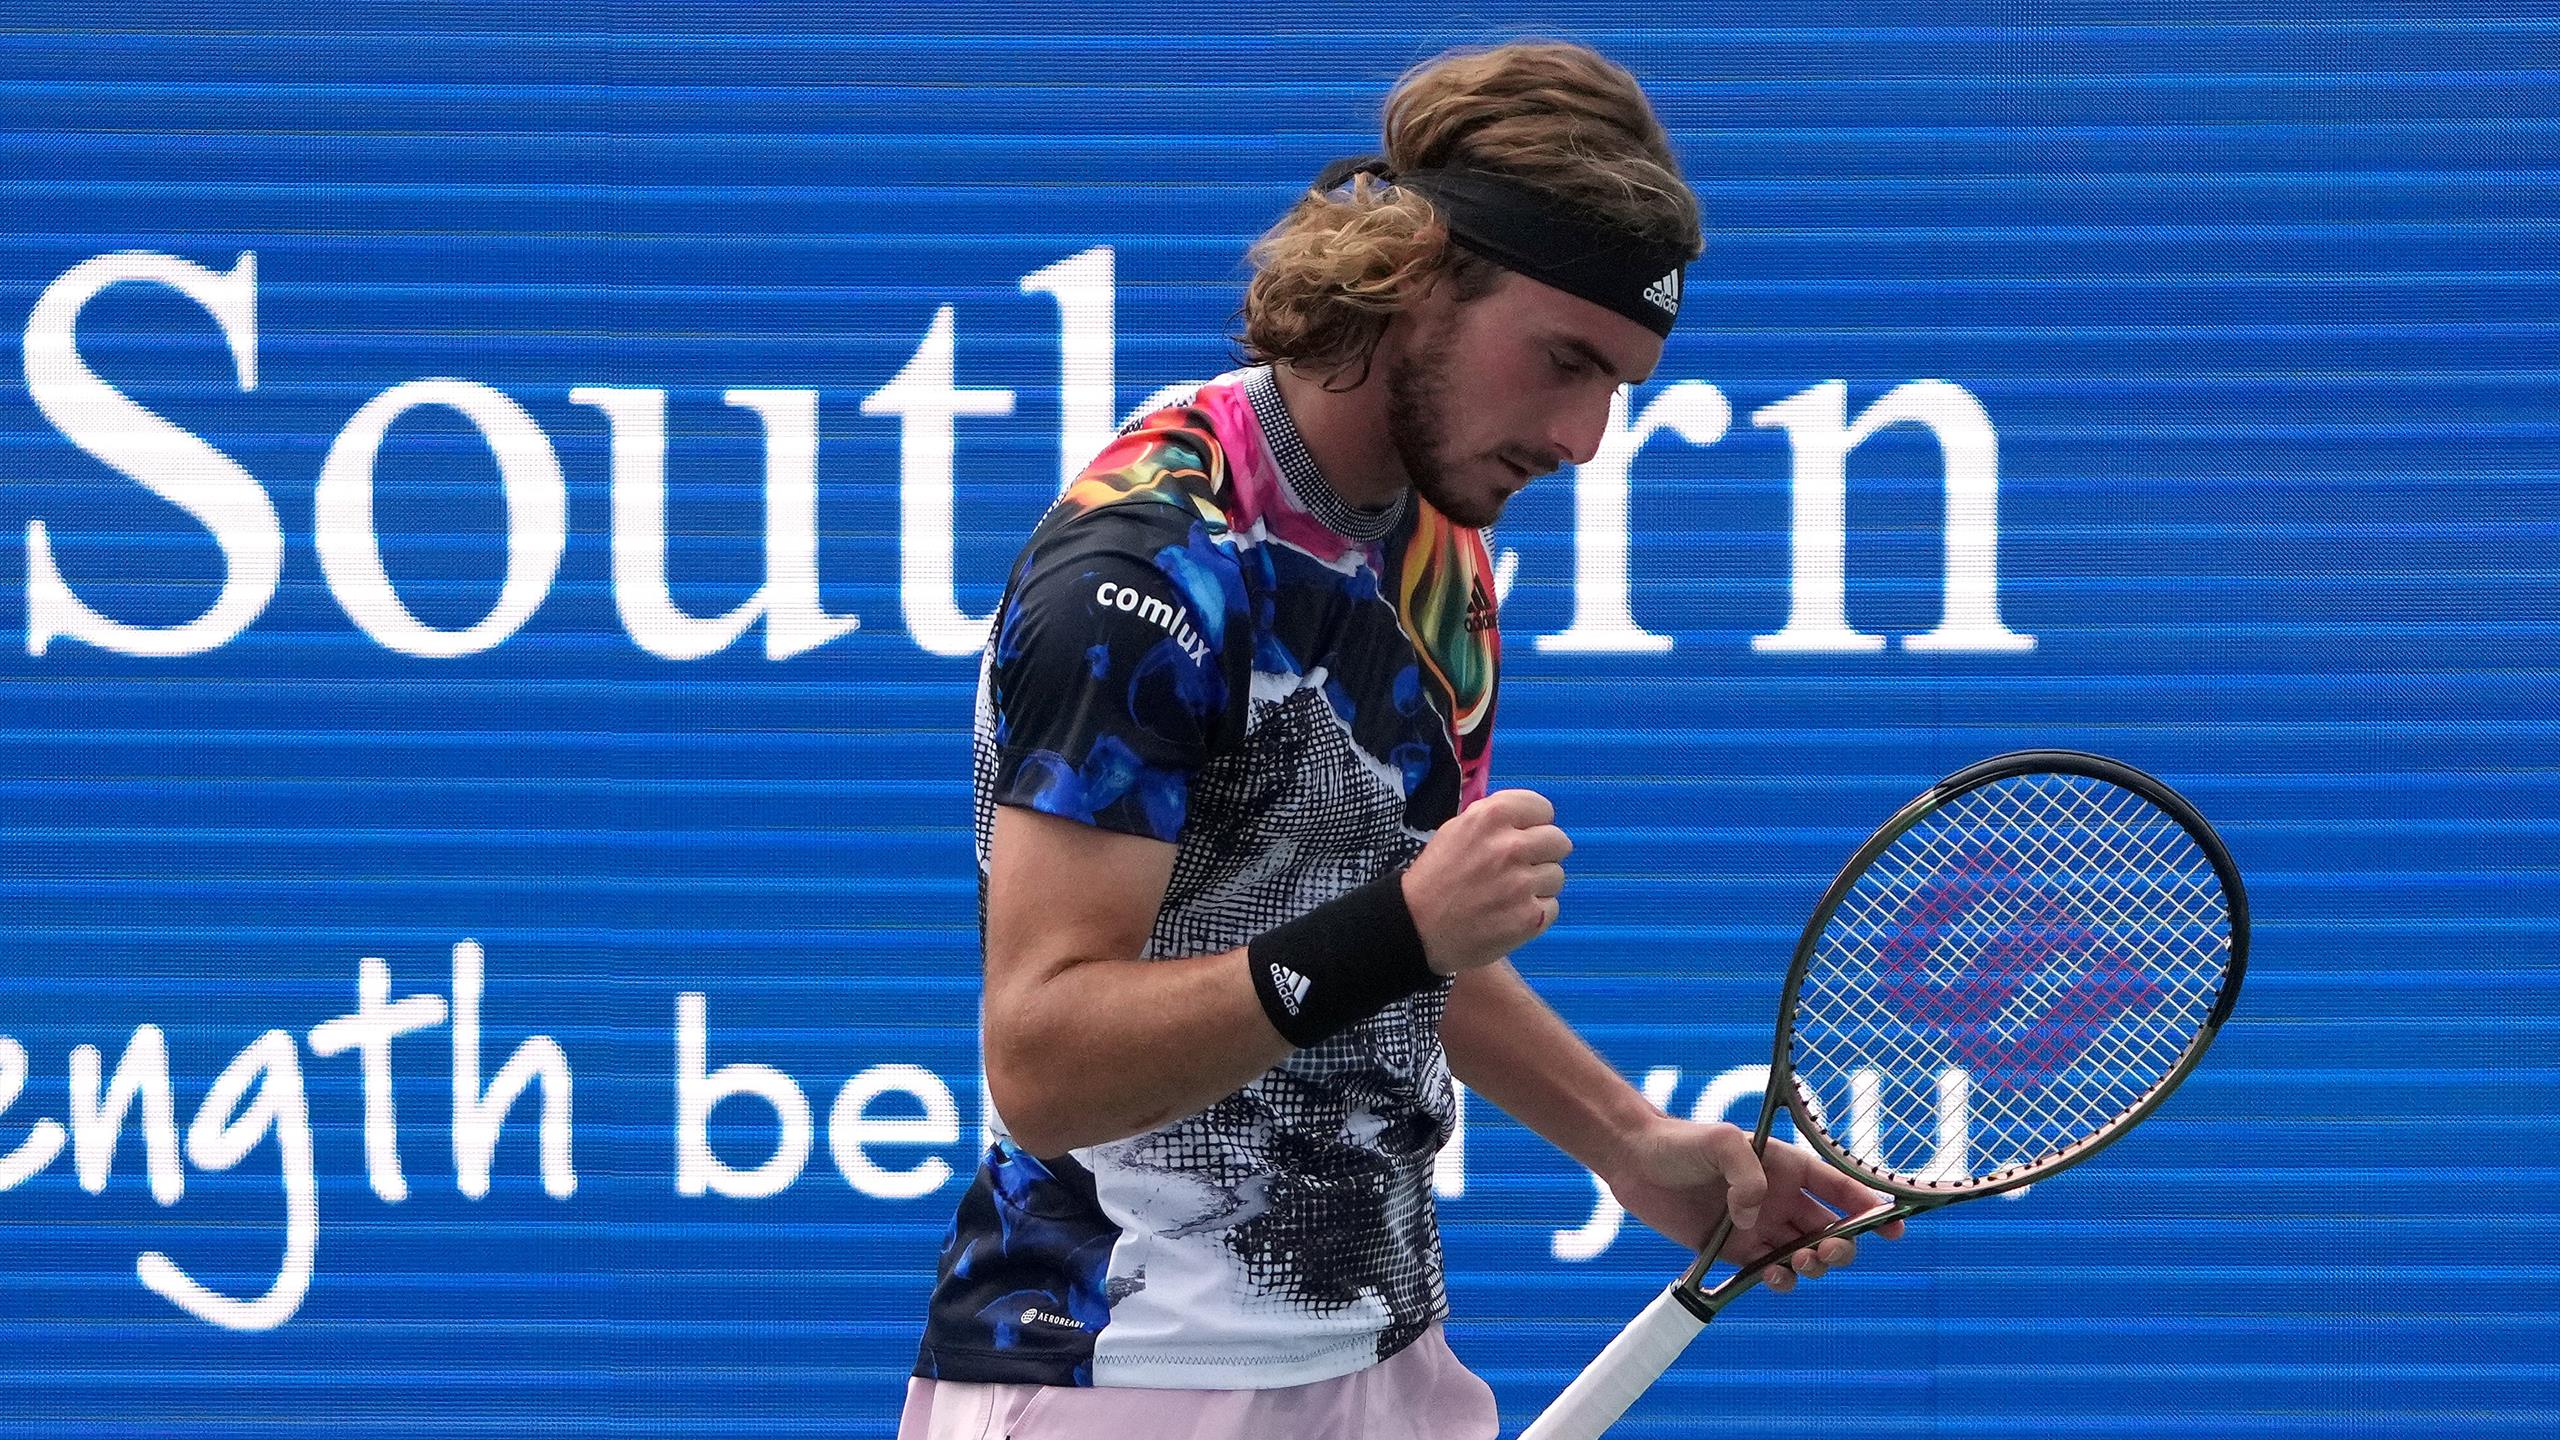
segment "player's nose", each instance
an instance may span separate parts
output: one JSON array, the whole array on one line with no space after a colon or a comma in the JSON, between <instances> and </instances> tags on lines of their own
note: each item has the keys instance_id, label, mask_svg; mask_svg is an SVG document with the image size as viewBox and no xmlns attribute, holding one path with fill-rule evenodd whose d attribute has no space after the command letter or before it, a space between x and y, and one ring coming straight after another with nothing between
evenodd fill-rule
<instances>
[{"instance_id":1,"label":"player's nose","mask_svg":"<svg viewBox=\"0 0 2560 1440\"><path fill-rule=\"evenodd\" d=\"M1588 463L1595 455L1605 435L1615 393L1613 389L1600 394L1596 403L1579 399L1559 412L1547 435L1547 448L1552 464L1558 467Z\"/></svg>"}]
</instances>

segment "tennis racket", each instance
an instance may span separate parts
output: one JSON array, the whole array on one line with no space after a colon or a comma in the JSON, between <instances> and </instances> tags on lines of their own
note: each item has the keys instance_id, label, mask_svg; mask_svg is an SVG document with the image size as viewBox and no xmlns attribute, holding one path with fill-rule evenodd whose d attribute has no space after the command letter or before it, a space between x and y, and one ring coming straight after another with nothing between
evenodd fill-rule
<instances>
[{"instance_id":1,"label":"tennis racket","mask_svg":"<svg viewBox=\"0 0 2560 1440\"><path fill-rule=\"evenodd\" d=\"M1902 808L1841 869L1802 932L1782 994L1767 1092L1751 1144L1762 1154L1782 1102L1803 1139L1827 1161L1890 1197L1884 1205L1772 1250L1711 1287L1706 1273L1732 1234L1728 1217L1681 1280L1638 1315L1522 1436L1520 1440L1596 1440L1724 1308L1800 1248L2042 1180L2095 1154L2153 1111L2198 1063L2235 1004L2244 972L2249 925L2242 881L2219 838L2192 805L2156 779L2113 760L2063 750L2004 754L1957 772Z\"/></svg>"}]
</instances>

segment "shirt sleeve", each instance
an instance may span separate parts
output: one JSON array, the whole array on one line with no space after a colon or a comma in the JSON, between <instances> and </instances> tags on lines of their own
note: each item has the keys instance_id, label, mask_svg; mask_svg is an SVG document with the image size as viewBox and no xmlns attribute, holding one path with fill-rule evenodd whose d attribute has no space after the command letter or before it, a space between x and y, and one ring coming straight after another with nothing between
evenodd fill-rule
<instances>
[{"instance_id":1,"label":"shirt sleeve","mask_svg":"<svg viewBox=\"0 0 2560 1440\"><path fill-rule=\"evenodd\" d=\"M1240 732L1250 673L1230 664L1230 653L1250 658L1249 618L1240 573L1232 557L1209 541L1202 527L1171 507L1132 506L1083 515L1035 544L1007 597L993 641L994 801L1173 843L1183 829L1193 775Z\"/></svg>"}]
</instances>

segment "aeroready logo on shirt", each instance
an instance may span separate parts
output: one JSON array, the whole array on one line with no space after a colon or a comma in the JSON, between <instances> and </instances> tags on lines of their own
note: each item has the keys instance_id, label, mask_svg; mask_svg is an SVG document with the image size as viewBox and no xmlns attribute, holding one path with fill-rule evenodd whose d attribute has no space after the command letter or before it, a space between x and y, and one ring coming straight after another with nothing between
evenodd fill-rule
<instances>
[{"instance_id":1,"label":"aeroready logo on shirt","mask_svg":"<svg viewBox=\"0 0 2560 1440\"><path fill-rule=\"evenodd\" d=\"M1187 608L1176 607L1161 599L1112 582L1104 582L1095 590L1095 603L1104 608L1130 613L1166 631L1185 651L1195 664L1206 659L1208 647L1189 623Z\"/></svg>"}]
</instances>

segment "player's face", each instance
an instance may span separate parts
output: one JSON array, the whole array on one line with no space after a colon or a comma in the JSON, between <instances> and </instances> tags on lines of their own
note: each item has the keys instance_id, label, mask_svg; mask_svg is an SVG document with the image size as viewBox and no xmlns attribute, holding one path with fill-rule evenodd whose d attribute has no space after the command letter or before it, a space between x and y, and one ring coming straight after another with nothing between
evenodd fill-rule
<instances>
[{"instance_id":1,"label":"player's face","mask_svg":"<svg viewBox=\"0 0 2560 1440\"><path fill-rule=\"evenodd\" d=\"M1651 376L1663 343L1645 327L1595 303L1505 271L1492 290L1471 301L1456 302L1445 282L1404 314L1400 345L1386 374L1390 434L1406 473L1425 498L1457 524L1478 528L1493 523L1510 497L1543 473L1591 459L1600 443L1616 391Z\"/></svg>"}]
</instances>

